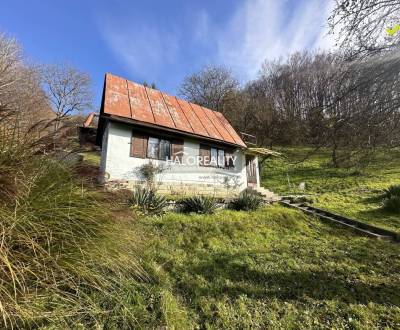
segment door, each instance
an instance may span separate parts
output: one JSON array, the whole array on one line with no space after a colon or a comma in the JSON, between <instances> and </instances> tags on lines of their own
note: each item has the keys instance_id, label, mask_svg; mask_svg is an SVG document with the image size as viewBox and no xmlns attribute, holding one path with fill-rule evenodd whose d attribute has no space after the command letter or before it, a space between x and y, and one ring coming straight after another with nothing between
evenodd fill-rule
<instances>
[{"instance_id":1,"label":"door","mask_svg":"<svg viewBox=\"0 0 400 330\"><path fill-rule=\"evenodd\" d=\"M257 184L257 167L256 161L254 156L246 156L246 167L247 181L247 185L250 186L256 186Z\"/></svg>"}]
</instances>

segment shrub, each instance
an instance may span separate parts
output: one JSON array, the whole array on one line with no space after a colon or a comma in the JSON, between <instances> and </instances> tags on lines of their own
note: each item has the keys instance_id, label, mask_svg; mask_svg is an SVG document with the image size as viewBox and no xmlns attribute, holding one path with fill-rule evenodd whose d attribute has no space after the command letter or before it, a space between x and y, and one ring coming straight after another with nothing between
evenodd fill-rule
<instances>
[{"instance_id":1,"label":"shrub","mask_svg":"<svg viewBox=\"0 0 400 330\"><path fill-rule=\"evenodd\" d=\"M258 209L263 203L263 201L262 197L254 193L253 193L246 191L242 193L237 197L230 201L229 205L228 203L228 208L239 211L242 210L246 211L250 211Z\"/></svg>"},{"instance_id":2,"label":"shrub","mask_svg":"<svg viewBox=\"0 0 400 330\"><path fill-rule=\"evenodd\" d=\"M383 200L383 209L390 212L395 213L399 213L400 215L400 196L392 195L392 196Z\"/></svg>"},{"instance_id":3,"label":"shrub","mask_svg":"<svg viewBox=\"0 0 400 330\"><path fill-rule=\"evenodd\" d=\"M394 196L396 197L400 197L400 185L393 185L388 188L384 190L384 198L388 199Z\"/></svg>"},{"instance_id":4,"label":"shrub","mask_svg":"<svg viewBox=\"0 0 400 330\"><path fill-rule=\"evenodd\" d=\"M138 187L133 193L132 197L128 201L131 207L138 210L144 214L159 214L163 213L165 208L167 204L167 200L164 196L158 195L153 190L146 188L142 188Z\"/></svg>"},{"instance_id":5,"label":"shrub","mask_svg":"<svg viewBox=\"0 0 400 330\"><path fill-rule=\"evenodd\" d=\"M200 196L202 195L198 196L194 196L185 198L179 201L178 203L180 211L184 213L192 213L207 214L211 214L215 212L217 206L214 198L206 196Z\"/></svg>"},{"instance_id":6,"label":"shrub","mask_svg":"<svg viewBox=\"0 0 400 330\"><path fill-rule=\"evenodd\" d=\"M142 176L145 181L148 188L150 189L154 189L156 175L162 173L164 170L164 166L154 164L151 162L141 165L138 170L140 175Z\"/></svg>"}]
</instances>

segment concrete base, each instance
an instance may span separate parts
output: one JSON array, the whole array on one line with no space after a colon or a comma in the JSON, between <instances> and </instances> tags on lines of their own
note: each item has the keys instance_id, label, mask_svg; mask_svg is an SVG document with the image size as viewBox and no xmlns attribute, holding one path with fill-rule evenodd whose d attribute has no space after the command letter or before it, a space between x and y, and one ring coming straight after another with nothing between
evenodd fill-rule
<instances>
[{"instance_id":1,"label":"concrete base","mask_svg":"<svg viewBox=\"0 0 400 330\"><path fill-rule=\"evenodd\" d=\"M153 186L157 193L164 195L174 195L178 196L197 195L203 195L216 197L223 198L237 196L240 192L240 190L234 188L221 186L220 185L206 184L177 183L172 183L165 182L161 183L155 183ZM118 189L126 189L133 190L137 187L147 187L147 182L139 181L112 180L105 183L106 188L111 190Z\"/></svg>"}]
</instances>

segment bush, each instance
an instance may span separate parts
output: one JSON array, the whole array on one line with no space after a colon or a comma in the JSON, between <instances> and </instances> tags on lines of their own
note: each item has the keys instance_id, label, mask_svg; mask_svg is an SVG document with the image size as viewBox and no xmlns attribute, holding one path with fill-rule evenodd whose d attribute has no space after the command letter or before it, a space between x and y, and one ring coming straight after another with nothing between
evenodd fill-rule
<instances>
[{"instance_id":1,"label":"bush","mask_svg":"<svg viewBox=\"0 0 400 330\"><path fill-rule=\"evenodd\" d=\"M384 190L384 198L388 199L392 197L400 197L400 185L393 185L388 188Z\"/></svg>"},{"instance_id":2,"label":"bush","mask_svg":"<svg viewBox=\"0 0 400 330\"><path fill-rule=\"evenodd\" d=\"M230 201L229 205L228 203L228 208L239 211L241 210L246 211L250 211L258 209L263 203L263 201L262 197L254 193L253 193L246 191L242 193L237 197Z\"/></svg>"},{"instance_id":3,"label":"bush","mask_svg":"<svg viewBox=\"0 0 400 330\"><path fill-rule=\"evenodd\" d=\"M180 211L184 213L190 213L209 214L213 214L215 211L217 207L215 199L211 197L205 196L200 196L202 195L198 196L188 197L179 201L178 204Z\"/></svg>"},{"instance_id":4,"label":"bush","mask_svg":"<svg viewBox=\"0 0 400 330\"><path fill-rule=\"evenodd\" d=\"M390 212L395 213L399 213L400 215L400 196L392 195L392 196L383 200L383 209Z\"/></svg>"},{"instance_id":5,"label":"bush","mask_svg":"<svg viewBox=\"0 0 400 330\"><path fill-rule=\"evenodd\" d=\"M146 188L142 188L138 187L133 193L132 197L130 198L128 202L132 208L139 210L142 214L159 214L163 213L165 208L167 204L167 200L164 196L158 195L153 190Z\"/></svg>"}]
</instances>

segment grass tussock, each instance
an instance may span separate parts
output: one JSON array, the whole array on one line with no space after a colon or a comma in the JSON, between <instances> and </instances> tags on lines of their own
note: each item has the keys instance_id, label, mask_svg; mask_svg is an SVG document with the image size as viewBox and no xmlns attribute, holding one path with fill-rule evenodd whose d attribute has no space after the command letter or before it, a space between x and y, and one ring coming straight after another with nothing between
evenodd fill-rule
<instances>
[{"instance_id":1,"label":"grass tussock","mask_svg":"<svg viewBox=\"0 0 400 330\"><path fill-rule=\"evenodd\" d=\"M43 327L54 325L66 328L71 326L132 328L137 324L138 311L131 307L135 304L137 286L148 279L139 261L138 233L130 226L112 216L105 205L98 201L92 194L76 183L71 170L48 157L32 157L29 162L13 159L20 161L19 170L1 172L2 182L15 182L13 191L2 198L3 204L0 208L0 308L1 318L0 323L2 328L20 328ZM15 166L14 162L2 154L2 162L0 166L5 169Z\"/></svg>"}]
</instances>

